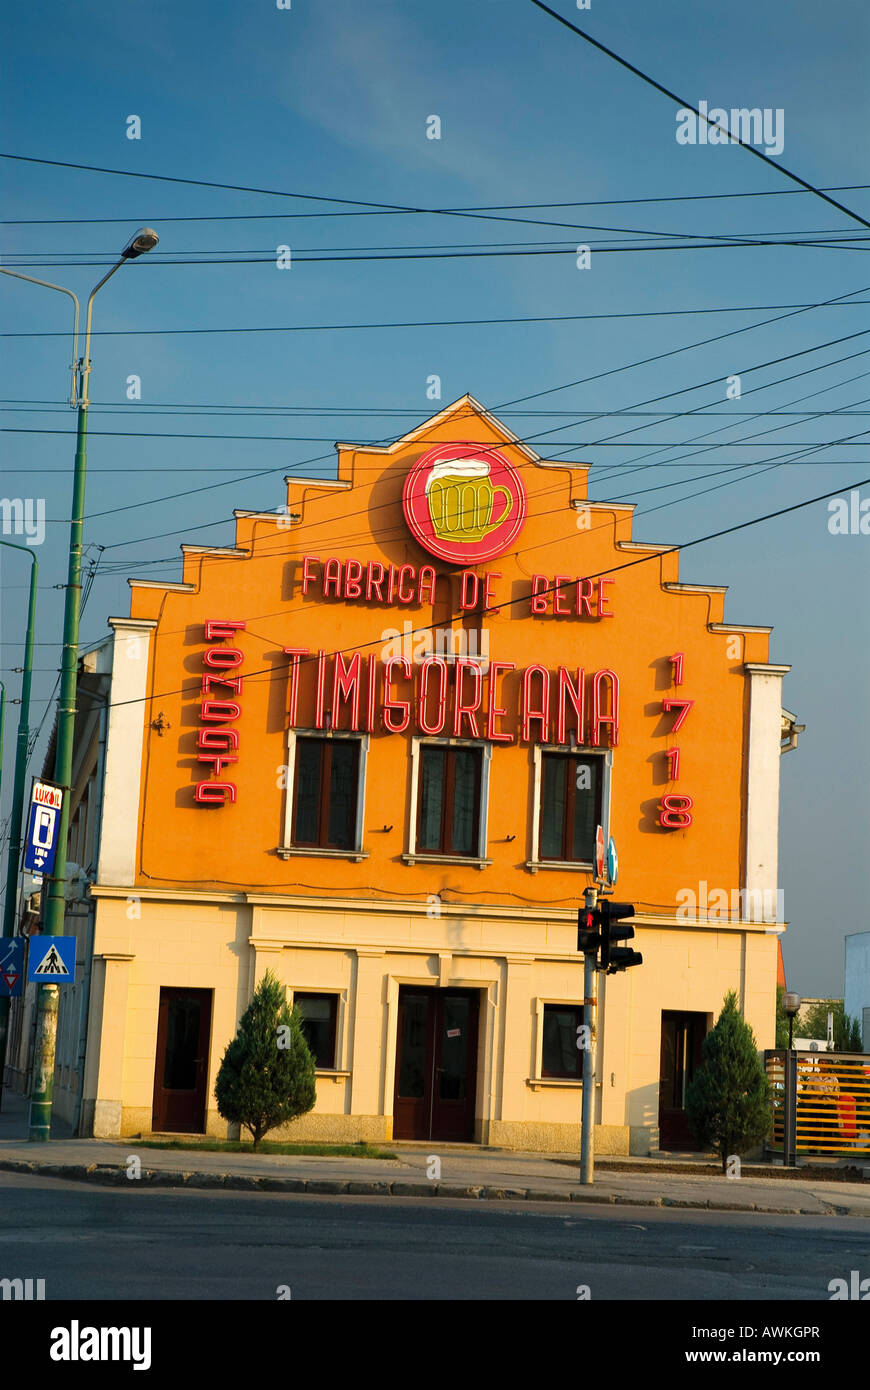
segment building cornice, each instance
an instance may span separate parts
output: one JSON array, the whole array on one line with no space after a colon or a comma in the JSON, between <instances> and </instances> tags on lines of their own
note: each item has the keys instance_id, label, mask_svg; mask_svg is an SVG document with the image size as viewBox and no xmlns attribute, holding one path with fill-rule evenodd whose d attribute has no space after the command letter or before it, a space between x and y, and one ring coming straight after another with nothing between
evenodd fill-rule
<instances>
[{"instance_id":1,"label":"building cornice","mask_svg":"<svg viewBox=\"0 0 870 1390\"><path fill-rule=\"evenodd\" d=\"M89 889L93 898L124 899L134 896L144 901L164 902L233 904L261 909L276 909L294 912L306 911L333 915L355 913L368 916L414 916L431 921L431 905L427 900L405 901L333 896L325 897L238 891L196 890L167 887L119 886L95 883ZM576 921L577 907L556 907L546 904L528 906L448 903L442 901L439 908L439 918L493 921L504 920L545 923L572 923ZM735 919L686 921L663 913L636 913L633 922L640 929L664 928L682 930L746 931L756 933L778 933L786 928L784 923L757 923ZM373 943L366 943L365 949L375 949ZM395 942L388 942L388 949L395 949Z\"/></svg>"},{"instance_id":2,"label":"building cornice","mask_svg":"<svg viewBox=\"0 0 870 1390\"><path fill-rule=\"evenodd\" d=\"M709 631L726 634L760 633L769 634L773 631L773 627L769 625L756 625L712 622L707 625Z\"/></svg>"},{"instance_id":3,"label":"building cornice","mask_svg":"<svg viewBox=\"0 0 870 1390\"><path fill-rule=\"evenodd\" d=\"M136 588L155 589L170 592L193 593L197 592L197 586L191 583L183 582L172 582L156 580L134 579L128 578L127 582L131 589Z\"/></svg>"},{"instance_id":4,"label":"building cornice","mask_svg":"<svg viewBox=\"0 0 870 1390\"><path fill-rule=\"evenodd\" d=\"M729 586L725 586L710 584L701 584L679 581L664 581L661 587L667 592L692 593L703 595L714 593L727 594Z\"/></svg>"},{"instance_id":5,"label":"building cornice","mask_svg":"<svg viewBox=\"0 0 870 1390\"><path fill-rule=\"evenodd\" d=\"M223 557L244 558L250 557L251 551L247 549L238 547L227 547L190 544L185 543L179 547L184 555L201 555L205 556L212 555Z\"/></svg>"}]
</instances>

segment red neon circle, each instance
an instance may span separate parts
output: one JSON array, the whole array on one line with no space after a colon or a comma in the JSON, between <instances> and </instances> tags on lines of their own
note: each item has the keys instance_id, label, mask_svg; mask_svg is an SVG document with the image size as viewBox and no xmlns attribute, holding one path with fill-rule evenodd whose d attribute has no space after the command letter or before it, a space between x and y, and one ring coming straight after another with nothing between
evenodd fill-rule
<instances>
[{"instance_id":1,"label":"red neon circle","mask_svg":"<svg viewBox=\"0 0 870 1390\"><path fill-rule=\"evenodd\" d=\"M450 563L469 566L488 561L504 553L518 537L526 520L527 494L519 472L502 453L493 448L471 443L457 442L437 446L420 457L407 473L403 489L403 511L410 530L420 544L433 555ZM463 464L487 464L489 478L495 494L490 516L496 518L496 525L486 524L486 533L479 539L453 541L437 531L430 507L426 484L435 466L450 460Z\"/></svg>"}]
</instances>

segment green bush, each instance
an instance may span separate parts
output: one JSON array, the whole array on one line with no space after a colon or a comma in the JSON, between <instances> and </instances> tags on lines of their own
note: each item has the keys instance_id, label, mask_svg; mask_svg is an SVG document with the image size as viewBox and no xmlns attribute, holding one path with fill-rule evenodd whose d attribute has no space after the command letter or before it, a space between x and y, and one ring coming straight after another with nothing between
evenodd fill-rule
<instances>
[{"instance_id":1,"label":"green bush","mask_svg":"<svg viewBox=\"0 0 870 1390\"><path fill-rule=\"evenodd\" d=\"M225 1120L242 1125L250 1131L255 1151L267 1132L311 1110L316 1100L315 1065L302 1031L300 1010L289 1008L283 987L271 971L267 971L243 1015L235 1038L227 1045L216 1080L215 1093L219 1112Z\"/></svg>"},{"instance_id":2,"label":"green bush","mask_svg":"<svg viewBox=\"0 0 870 1390\"><path fill-rule=\"evenodd\" d=\"M827 1012L833 1012L834 1051L862 1052L861 1028L858 1020L845 1014L843 1000L822 1000L809 1007L795 1022L795 1032L801 1037L821 1039L827 1039Z\"/></svg>"},{"instance_id":3,"label":"green bush","mask_svg":"<svg viewBox=\"0 0 870 1390\"><path fill-rule=\"evenodd\" d=\"M722 1011L714 1027L704 1040L701 1064L687 1089L686 1106L689 1127L702 1146L715 1148L721 1158L723 1174L726 1170L728 1157L744 1152L765 1139L771 1129L773 1092L760 1059L752 1030L740 1014L736 993L731 991L725 997Z\"/></svg>"}]
</instances>

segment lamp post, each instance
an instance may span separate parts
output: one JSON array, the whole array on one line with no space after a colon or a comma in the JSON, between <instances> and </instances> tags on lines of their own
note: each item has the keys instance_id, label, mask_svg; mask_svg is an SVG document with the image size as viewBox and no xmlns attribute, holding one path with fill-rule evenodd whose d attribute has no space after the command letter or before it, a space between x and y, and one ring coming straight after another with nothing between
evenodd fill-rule
<instances>
[{"instance_id":1,"label":"lamp post","mask_svg":"<svg viewBox=\"0 0 870 1390\"><path fill-rule=\"evenodd\" d=\"M66 858L76 704L77 665L81 596L81 563L86 474L87 413L89 404L90 342L94 296L122 265L150 251L159 242L157 233L148 227L140 229L127 243L117 261L91 291L87 306L84 355L78 358L79 303L76 294L62 287L0 267L2 272L69 295L75 303L71 406L77 409L77 428L67 582L65 598L61 680L58 708L54 780L63 788L63 795L54 872L49 878L43 906L43 929L46 935L64 934ZM57 1010L57 986L39 985L29 1140L46 1141L49 1137L53 1089Z\"/></svg>"},{"instance_id":2,"label":"lamp post","mask_svg":"<svg viewBox=\"0 0 870 1390\"><path fill-rule=\"evenodd\" d=\"M31 565L28 611L14 772L6 887L2 933L4 939L14 935L21 847L23 802L28 757L29 729L29 717L33 656L38 566L35 553L31 548L0 540L0 545L22 551L30 557ZM0 1106L2 1100L10 1005L9 996L0 999Z\"/></svg>"},{"instance_id":3,"label":"lamp post","mask_svg":"<svg viewBox=\"0 0 870 1390\"><path fill-rule=\"evenodd\" d=\"M794 1167L796 1163L796 1132L797 1078L796 1055L793 1048L793 1022L802 1005L801 997L793 992L786 992L783 996L782 1005L789 1021L789 1041L785 1061L784 1149L783 1162L785 1167Z\"/></svg>"}]
</instances>

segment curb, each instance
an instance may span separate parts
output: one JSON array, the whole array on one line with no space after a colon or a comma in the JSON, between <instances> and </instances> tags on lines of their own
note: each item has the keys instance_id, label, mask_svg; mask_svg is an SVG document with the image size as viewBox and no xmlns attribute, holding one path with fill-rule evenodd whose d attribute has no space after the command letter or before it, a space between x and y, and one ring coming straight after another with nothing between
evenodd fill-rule
<instances>
[{"instance_id":1,"label":"curb","mask_svg":"<svg viewBox=\"0 0 870 1390\"><path fill-rule=\"evenodd\" d=\"M429 1182L425 1184L398 1180L389 1182L359 1179L309 1179L142 1168L138 1181L146 1187L253 1192L277 1192L314 1195L360 1195L483 1201L515 1201L601 1204L605 1205L793 1215L870 1217L870 1213L831 1203L825 1212L792 1205L784 1206L750 1203L744 1205L719 1200L617 1195L599 1190L559 1190ZM129 1181L125 1166L98 1164L80 1165L44 1163L33 1160L0 1160L0 1171L59 1178L108 1186L126 1186Z\"/></svg>"}]
</instances>

